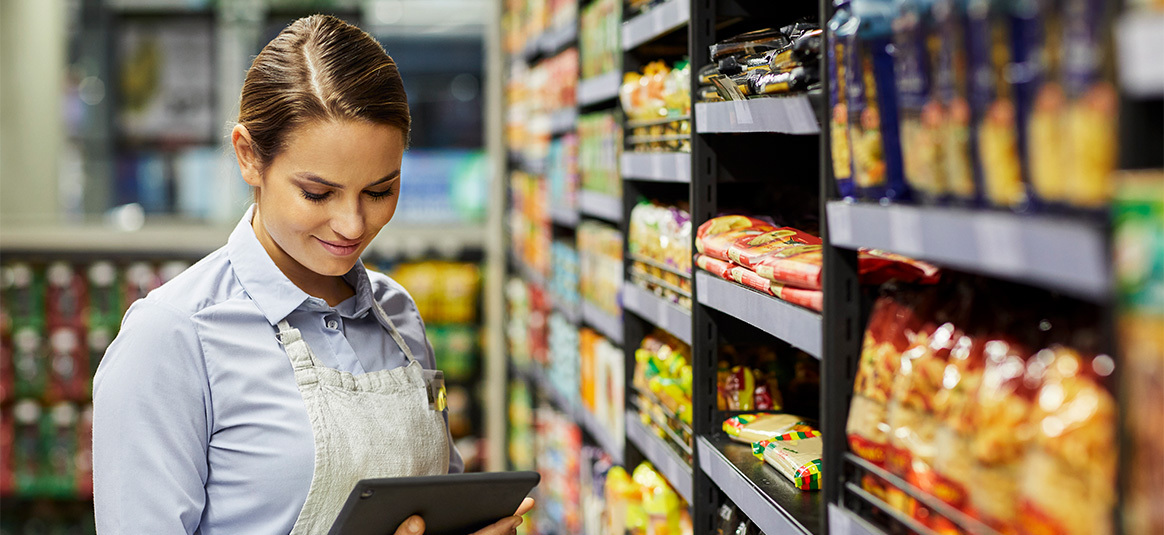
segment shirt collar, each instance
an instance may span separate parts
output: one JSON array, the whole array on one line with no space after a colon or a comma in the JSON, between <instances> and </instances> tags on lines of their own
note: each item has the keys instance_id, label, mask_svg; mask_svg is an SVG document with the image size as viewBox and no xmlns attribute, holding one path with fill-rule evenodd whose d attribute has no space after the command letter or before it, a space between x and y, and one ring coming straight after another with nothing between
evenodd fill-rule
<instances>
[{"instance_id":1,"label":"shirt collar","mask_svg":"<svg viewBox=\"0 0 1164 535\"><path fill-rule=\"evenodd\" d=\"M251 224L255 206L251 205L227 240L227 252L233 271L248 295L264 315L271 325L276 325L293 311L301 307L325 310L331 309L324 300L309 295L288 279L270 257L256 236ZM355 316L363 315L370 309L373 299L369 278L361 260L343 277L356 291Z\"/></svg>"}]
</instances>

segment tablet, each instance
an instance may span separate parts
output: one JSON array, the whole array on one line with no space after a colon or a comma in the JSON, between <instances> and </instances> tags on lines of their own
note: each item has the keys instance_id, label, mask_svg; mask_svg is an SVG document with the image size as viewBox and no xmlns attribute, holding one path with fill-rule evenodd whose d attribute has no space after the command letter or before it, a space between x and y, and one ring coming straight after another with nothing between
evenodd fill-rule
<instances>
[{"instance_id":1,"label":"tablet","mask_svg":"<svg viewBox=\"0 0 1164 535\"><path fill-rule=\"evenodd\" d=\"M402 522L414 514L420 515L426 523L425 535L467 535L514 514L522 501L539 482L540 476L536 471L517 472L488 472L416 477L369 479L359 481L353 489L331 529L328 535L393 535Z\"/></svg>"}]
</instances>

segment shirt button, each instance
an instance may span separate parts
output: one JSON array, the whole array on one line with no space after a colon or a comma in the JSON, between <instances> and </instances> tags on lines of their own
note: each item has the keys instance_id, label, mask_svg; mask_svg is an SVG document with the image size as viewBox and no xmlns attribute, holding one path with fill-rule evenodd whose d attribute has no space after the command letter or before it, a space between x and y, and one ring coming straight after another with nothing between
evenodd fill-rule
<instances>
[{"instance_id":1,"label":"shirt button","mask_svg":"<svg viewBox=\"0 0 1164 535\"><path fill-rule=\"evenodd\" d=\"M335 320L331 320L327 322L327 327L330 329L337 329L338 325L338 324Z\"/></svg>"}]
</instances>

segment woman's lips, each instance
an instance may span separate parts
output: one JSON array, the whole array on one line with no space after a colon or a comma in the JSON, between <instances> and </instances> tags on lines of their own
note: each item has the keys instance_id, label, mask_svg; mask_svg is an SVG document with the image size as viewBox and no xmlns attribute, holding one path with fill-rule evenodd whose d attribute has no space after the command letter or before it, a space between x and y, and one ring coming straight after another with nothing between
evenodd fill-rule
<instances>
[{"instance_id":1,"label":"woman's lips","mask_svg":"<svg viewBox=\"0 0 1164 535\"><path fill-rule=\"evenodd\" d=\"M326 250L337 256L348 256L356 252L358 249L360 242L356 242L346 245L327 241L317 238Z\"/></svg>"}]
</instances>

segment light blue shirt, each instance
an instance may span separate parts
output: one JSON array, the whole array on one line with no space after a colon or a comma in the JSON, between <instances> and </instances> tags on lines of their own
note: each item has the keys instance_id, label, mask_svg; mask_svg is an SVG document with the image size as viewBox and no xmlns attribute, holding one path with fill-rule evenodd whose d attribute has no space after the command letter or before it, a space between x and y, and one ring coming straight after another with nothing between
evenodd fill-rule
<instances>
[{"instance_id":1,"label":"light blue shirt","mask_svg":"<svg viewBox=\"0 0 1164 535\"><path fill-rule=\"evenodd\" d=\"M435 358L414 302L404 288L385 275L367 271L360 262L344 276L356 295L335 307L298 289L276 266L257 239L251 226L252 207L233 231L227 244L130 307L95 376L93 400L94 505L98 530L104 535L119 533L289 534L308 493L314 468L314 443L311 426L286 353L276 339L277 323L285 318L296 327L324 365L357 374L405 366L406 358L372 310L373 300L379 301L424 369L435 369ZM463 463L450 438L450 473L463 471Z\"/></svg>"}]
</instances>

